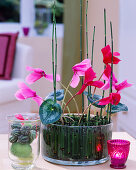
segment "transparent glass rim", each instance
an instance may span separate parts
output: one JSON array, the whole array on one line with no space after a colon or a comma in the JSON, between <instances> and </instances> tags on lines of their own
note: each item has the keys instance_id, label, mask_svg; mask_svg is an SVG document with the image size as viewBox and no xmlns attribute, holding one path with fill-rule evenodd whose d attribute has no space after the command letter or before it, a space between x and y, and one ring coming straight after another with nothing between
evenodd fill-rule
<instances>
[{"instance_id":1,"label":"transparent glass rim","mask_svg":"<svg viewBox=\"0 0 136 170\"><path fill-rule=\"evenodd\" d=\"M88 128L86 127L90 128L88 127L95 128L105 127L112 126L113 125L112 121L111 123L105 125L91 126L74 126L62 125L54 124L42 125L45 126L51 125L54 126L62 127L75 128L82 128L80 127L84 128Z\"/></svg>"},{"instance_id":2,"label":"transparent glass rim","mask_svg":"<svg viewBox=\"0 0 136 170\"><path fill-rule=\"evenodd\" d=\"M130 145L130 141L121 139L111 139L113 140L108 140L107 143L112 146L112 145L115 146L115 145L118 146L116 145L121 146L125 146Z\"/></svg>"},{"instance_id":3,"label":"transparent glass rim","mask_svg":"<svg viewBox=\"0 0 136 170\"><path fill-rule=\"evenodd\" d=\"M80 127L85 128L89 127L93 128L97 128L104 127L113 126L113 122L110 123L105 125L89 126L74 126L62 125L54 124L56 123L48 124L49 125L61 127L65 127L74 128L80 128L78 127L82 128ZM71 114L78 115L83 115L80 113L72 113L68 114L66 113L63 115L73 115ZM46 126L48 125L44 125L42 126ZM93 116L92 115L92 117L93 117Z\"/></svg>"},{"instance_id":4,"label":"transparent glass rim","mask_svg":"<svg viewBox=\"0 0 136 170\"><path fill-rule=\"evenodd\" d=\"M19 113L15 113L11 115L9 115L7 116L7 120L10 122L38 122L39 121L40 123L40 118L38 114L39 113L34 113L24 112L26 113L22 112L22 114L20 111ZM23 120L15 119L15 115L18 115L16 114L21 114L23 116L29 116L27 115L31 116L29 115L34 116L35 115L34 119Z\"/></svg>"}]
</instances>

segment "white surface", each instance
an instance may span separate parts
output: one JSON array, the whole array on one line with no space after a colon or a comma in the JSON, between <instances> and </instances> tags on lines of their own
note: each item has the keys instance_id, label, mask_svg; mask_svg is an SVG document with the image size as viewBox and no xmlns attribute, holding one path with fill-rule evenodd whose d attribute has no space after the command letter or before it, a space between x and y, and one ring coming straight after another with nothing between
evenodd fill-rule
<instances>
[{"instance_id":1,"label":"white surface","mask_svg":"<svg viewBox=\"0 0 136 170\"><path fill-rule=\"evenodd\" d=\"M118 113L118 122L117 124L118 130L122 131L126 131L133 136L136 137L136 101L136 83L135 85L136 79L136 52L135 54L136 46L136 24L135 20L136 16L136 9L135 11L136 1L134 0L120 0L120 22L119 47L119 51L122 55L120 57L122 61L119 64L119 81L121 82L127 78L129 83L133 83L133 86L122 91L122 103L124 103L128 106L129 110L128 113Z\"/></svg>"},{"instance_id":2,"label":"white surface","mask_svg":"<svg viewBox=\"0 0 136 170\"><path fill-rule=\"evenodd\" d=\"M7 131L8 124L6 119L7 115L8 115L19 112L30 112L31 106L31 105L30 101L17 101L14 95L15 93L18 89L17 85L19 81L24 81L24 76L25 78L26 73L25 69L26 65L30 65L32 58L32 48L28 46L21 44L18 43L15 57L15 61L13 69L13 78L10 80L0 80L0 133L6 133Z\"/></svg>"}]
</instances>

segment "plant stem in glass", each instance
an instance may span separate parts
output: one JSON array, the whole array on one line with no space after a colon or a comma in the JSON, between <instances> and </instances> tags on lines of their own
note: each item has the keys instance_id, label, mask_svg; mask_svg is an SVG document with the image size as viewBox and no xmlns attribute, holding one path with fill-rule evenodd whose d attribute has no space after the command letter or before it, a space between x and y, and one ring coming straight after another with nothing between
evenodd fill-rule
<instances>
[{"instance_id":1,"label":"plant stem in glass","mask_svg":"<svg viewBox=\"0 0 136 170\"><path fill-rule=\"evenodd\" d=\"M82 3L83 5L82 0L80 0L80 60L82 61L83 60L82 55ZM82 114L84 110L84 95L82 92ZM81 78L82 84L83 86L83 77Z\"/></svg>"}]
</instances>

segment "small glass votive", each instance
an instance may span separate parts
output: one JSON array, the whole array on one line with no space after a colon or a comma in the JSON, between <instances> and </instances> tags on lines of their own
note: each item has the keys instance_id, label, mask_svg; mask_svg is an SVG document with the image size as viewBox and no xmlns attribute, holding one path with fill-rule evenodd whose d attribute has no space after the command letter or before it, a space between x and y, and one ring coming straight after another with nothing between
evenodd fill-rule
<instances>
[{"instance_id":1,"label":"small glass votive","mask_svg":"<svg viewBox=\"0 0 136 170\"><path fill-rule=\"evenodd\" d=\"M38 114L34 113L24 113L20 114L16 114L11 116L8 116L9 129L8 136L8 147L9 157L11 161L11 166L15 169L21 170L32 169L39 155L40 149L40 119Z\"/></svg>"},{"instance_id":2,"label":"small glass votive","mask_svg":"<svg viewBox=\"0 0 136 170\"><path fill-rule=\"evenodd\" d=\"M114 140L109 140L107 141L108 149L108 154L110 155L111 161L110 167L116 169L123 169L127 166L125 164L127 160L129 152L130 144L130 142L126 140L116 139L112 139Z\"/></svg>"},{"instance_id":3,"label":"small glass votive","mask_svg":"<svg viewBox=\"0 0 136 170\"><path fill-rule=\"evenodd\" d=\"M30 29L29 27L24 27L22 28L24 36L28 36Z\"/></svg>"}]
</instances>

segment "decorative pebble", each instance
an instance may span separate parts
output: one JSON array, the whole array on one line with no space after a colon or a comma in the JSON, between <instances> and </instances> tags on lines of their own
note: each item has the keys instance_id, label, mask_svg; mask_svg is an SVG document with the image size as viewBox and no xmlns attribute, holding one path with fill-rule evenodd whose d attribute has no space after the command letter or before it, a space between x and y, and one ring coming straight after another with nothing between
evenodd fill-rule
<instances>
[{"instance_id":1,"label":"decorative pebble","mask_svg":"<svg viewBox=\"0 0 136 170\"><path fill-rule=\"evenodd\" d=\"M32 126L31 130L39 131L40 130L40 126L39 125L35 125L33 126Z\"/></svg>"},{"instance_id":2,"label":"decorative pebble","mask_svg":"<svg viewBox=\"0 0 136 170\"><path fill-rule=\"evenodd\" d=\"M17 143L13 143L11 146L10 150L13 155L18 157L21 158L27 158L32 157L32 149L30 144L23 144Z\"/></svg>"},{"instance_id":3,"label":"decorative pebble","mask_svg":"<svg viewBox=\"0 0 136 170\"><path fill-rule=\"evenodd\" d=\"M18 138L14 136L10 136L9 139L10 142L13 143L17 142Z\"/></svg>"},{"instance_id":4,"label":"decorative pebble","mask_svg":"<svg viewBox=\"0 0 136 170\"><path fill-rule=\"evenodd\" d=\"M11 128L14 129L20 129L21 128L21 124L19 123L15 123L11 125Z\"/></svg>"},{"instance_id":5,"label":"decorative pebble","mask_svg":"<svg viewBox=\"0 0 136 170\"><path fill-rule=\"evenodd\" d=\"M20 129L14 129L11 131L11 135L15 137L18 137L20 134Z\"/></svg>"},{"instance_id":6,"label":"decorative pebble","mask_svg":"<svg viewBox=\"0 0 136 170\"><path fill-rule=\"evenodd\" d=\"M22 144L24 144L29 143L30 139L29 136L20 135L18 138L18 142Z\"/></svg>"},{"instance_id":7,"label":"decorative pebble","mask_svg":"<svg viewBox=\"0 0 136 170\"><path fill-rule=\"evenodd\" d=\"M30 137L33 141L36 137L36 131L35 130L31 130L30 133Z\"/></svg>"},{"instance_id":8,"label":"decorative pebble","mask_svg":"<svg viewBox=\"0 0 136 170\"><path fill-rule=\"evenodd\" d=\"M22 135L25 135L26 136L30 134L30 129L32 129L28 126L23 126L20 130Z\"/></svg>"}]
</instances>

